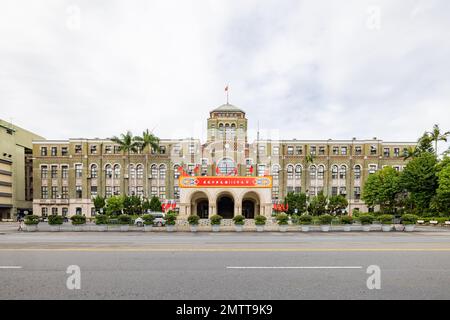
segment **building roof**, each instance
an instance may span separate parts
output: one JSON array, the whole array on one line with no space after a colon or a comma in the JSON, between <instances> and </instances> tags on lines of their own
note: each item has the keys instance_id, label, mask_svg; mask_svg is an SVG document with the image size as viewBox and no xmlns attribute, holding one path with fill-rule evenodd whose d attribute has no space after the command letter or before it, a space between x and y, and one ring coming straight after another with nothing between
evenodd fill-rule
<instances>
[{"instance_id":1,"label":"building roof","mask_svg":"<svg viewBox=\"0 0 450 320\"><path fill-rule=\"evenodd\" d=\"M243 110L231 104L229 104L228 103L220 106L211 111L212 112L240 112L245 113Z\"/></svg>"}]
</instances>

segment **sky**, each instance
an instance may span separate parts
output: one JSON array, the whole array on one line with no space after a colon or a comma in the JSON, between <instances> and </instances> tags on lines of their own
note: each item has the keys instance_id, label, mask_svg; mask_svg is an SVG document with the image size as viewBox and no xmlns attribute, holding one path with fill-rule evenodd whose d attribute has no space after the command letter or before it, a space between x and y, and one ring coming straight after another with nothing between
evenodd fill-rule
<instances>
[{"instance_id":1,"label":"sky","mask_svg":"<svg viewBox=\"0 0 450 320\"><path fill-rule=\"evenodd\" d=\"M369 139L377 137L386 141L414 141L436 123L445 131L450 129L450 0L399 0L395 1L365 0L328 1L320 0L230 0L96 1L90 0L50 1L1 0L0 5L0 117L49 139L88 138L106 138L130 130L136 135L148 128L161 138L206 138L206 121L210 110L226 102L224 88L228 84L230 102L246 111L252 140L259 122L261 138L280 139ZM440 149L446 149L448 144L442 143Z\"/></svg>"}]
</instances>

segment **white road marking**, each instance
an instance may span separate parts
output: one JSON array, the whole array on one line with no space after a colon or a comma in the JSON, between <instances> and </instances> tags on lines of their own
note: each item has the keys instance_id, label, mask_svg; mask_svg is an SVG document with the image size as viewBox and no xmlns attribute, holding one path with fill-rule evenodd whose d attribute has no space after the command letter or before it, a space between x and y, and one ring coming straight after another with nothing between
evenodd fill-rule
<instances>
[{"instance_id":1,"label":"white road marking","mask_svg":"<svg viewBox=\"0 0 450 320\"><path fill-rule=\"evenodd\" d=\"M22 266L0 266L0 269L22 269Z\"/></svg>"},{"instance_id":2,"label":"white road marking","mask_svg":"<svg viewBox=\"0 0 450 320\"><path fill-rule=\"evenodd\" d=\"M364 267L360 266L228 266L225 268L230 269L361 269Z\"/></svg>"}]
</instances>

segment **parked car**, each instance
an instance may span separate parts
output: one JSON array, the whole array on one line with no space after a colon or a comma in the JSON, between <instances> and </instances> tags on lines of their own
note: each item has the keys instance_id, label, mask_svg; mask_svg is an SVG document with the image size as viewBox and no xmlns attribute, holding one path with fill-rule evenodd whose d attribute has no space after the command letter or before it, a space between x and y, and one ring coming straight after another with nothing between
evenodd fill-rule
<instances>
[{"instance_id":1,"label":"parked car","mask_svg":"<svg viewBox=\"0 0 450 320\"><path fill-rule=\"evenodd\" d=\"M166 222L165 215L163 212L151 212L147 213L150 214L154 216L153 226L165 226ZM142 217L138 217L138 218L134 220L134 225L141 227L144 225L144 220Z\"/></svg>"},{"instance_id":2,"label":"parked car","mask_svg":"<svg viewBox=\"0 0 450 320\"><path fill-rule=\"evenodd\" d=\"M134 220L134 225L139 226L137 227L142 227L144 224L144 220L140 217L138 217L138 218Z\"/></svg>"}]
</instances>

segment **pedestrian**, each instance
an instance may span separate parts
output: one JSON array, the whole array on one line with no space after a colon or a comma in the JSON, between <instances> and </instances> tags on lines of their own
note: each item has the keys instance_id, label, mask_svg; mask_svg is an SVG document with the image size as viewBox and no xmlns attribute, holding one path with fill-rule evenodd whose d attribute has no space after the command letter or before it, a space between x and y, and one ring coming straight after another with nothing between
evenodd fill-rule
<instances>
[{"instance_id":1,"label":"pedestrian","mask_svg":"<svg viewBox=\"0 0 450 320\"><path fill-rule=\"evenodd\" d=\"M19 221L19 224L18 231L24 231L24 221L22 217L20 217L18 221Z\"/></svg>"}]
</instances>

